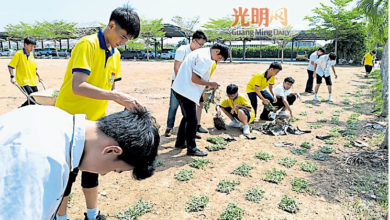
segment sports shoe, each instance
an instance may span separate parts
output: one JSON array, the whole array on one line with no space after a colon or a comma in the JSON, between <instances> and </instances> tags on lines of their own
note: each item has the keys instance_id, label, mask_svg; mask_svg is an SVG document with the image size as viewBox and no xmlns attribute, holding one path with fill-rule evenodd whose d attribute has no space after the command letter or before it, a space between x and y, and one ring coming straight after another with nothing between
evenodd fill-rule
<instances>
[{"instance_id":1,"label":"sports shoe","mask_svg":"<svg viewBox=\"0 0 390 220\"><path fill-rule=\"evenodd\" d=\"M243 134L245 135L249 135L250 133L250 129L249 125L245 125L244 127L243 125Z\"/></svg>"},{"instance_id":2,"label":"sports shoe","mask_svg":"<svg viewBox=\"0 0 390 220\"><path fill-rule=\"evenodd\" d=\"M99 213L96 217L96 220L106 220L106 217L105 216L100 214L100 210ZM87 215L87 213L84 213L85 218L84 219L84 220L88 220Z\"/></svg>"},{"instance_id":3,"label":"sports shoe","mask_svg":"<svg viewBox=\"0 0 390 220\"><path fill-rule=\"evenodd\" d=\"M207 152L199 151L201 150L197 149L194 151L189 151L188 149L187 154L189 156L201 156L199 157L207 156L208 154Z\"/></svg>"},{"instance_id":4,"label":"sports shoe","mask_svg":"<svg viewBox=\"0 0 390 220\"><path fill-rule=\"evenodd\" d=\"M313 99L315 101L321 101L319 100L317 95L315 95Z\"/></svg>"},{"instance_id":5,"label":"sports shoe","mask_svg":"<svg viewBox=\"0 0 390 220\"><path fill-rule=\"evenodd\" d=\"M208 130L205 129L199 125L198 124L197 132L202 133L208 133Z\"/></svg>"},{"instance_id":6,"label":"sports shoe","mask_svg":"<svg viewBox=\"0 0 390 220\"><path fill-rule=\"evenodd\" d=\"M329 96L328 101L329 102L333 102L333 100L331 96Z\"/></svg>"},{"instance_id":7,"label":"sports shoe","mask_svg":"<svg viewBox=\"0 0 390 220\"><path fill-rule=\"evenodd\" d=\"M166 137L170 137L172 134L172 129L171 128L167 128L165 131L164 136Z\"/></svg>"},{"instance_id":8,"label":"sports shoe","mask_svg":"<svg viewBox=\"0 0 390 220\"><path fill-rule=\"evenodd\" d=\"M237 120L232 120L229 122L230 123L226 125L230 127L240 128L240 122L236 121Z\"/></svg>"}]
</instances>

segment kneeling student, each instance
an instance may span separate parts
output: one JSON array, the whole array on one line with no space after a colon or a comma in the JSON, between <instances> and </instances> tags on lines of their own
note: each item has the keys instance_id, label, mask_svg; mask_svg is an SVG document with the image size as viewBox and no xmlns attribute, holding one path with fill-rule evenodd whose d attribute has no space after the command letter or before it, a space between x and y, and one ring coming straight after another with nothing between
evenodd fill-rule
<instances>
[{"instance_id":1,"label":"kneeling student","mask_svg":"<svg viewBox=\"0 0 390 220\"><path fill-rule=\"evenodd\" d=\"M231 122L226 126L240 128L240 122L243 123L243 134L250 134L250 129L248 123L252 123L255 118L255 113L249 101L243 96L238 93L238 86L234 84L227 85L226 91L228 98L220 102L220 104L216 106L217 113L217 117L221 116L221 111L227 116L231 119Z\"/></svg>"},{"instance_id":2,"label":"kneeling student","mask_svg":"<svg viewBox=\"0 0 390 220\"><path fill-rule=\"evenodd\" d=\"M293 112L291 108L291 107L297 98L301 98L300 97L299 93L292 93L292 92L291 88L295 81L292 77L289 77L285 78L283 83L278 84L273 90L274 93L277 99L277 102L273 105L276 106L278 109L282 109L280 113L278 113L283 115L284 111L288 110L290 114L290 117L293 118Z\"/></svg>"}]
</instances>

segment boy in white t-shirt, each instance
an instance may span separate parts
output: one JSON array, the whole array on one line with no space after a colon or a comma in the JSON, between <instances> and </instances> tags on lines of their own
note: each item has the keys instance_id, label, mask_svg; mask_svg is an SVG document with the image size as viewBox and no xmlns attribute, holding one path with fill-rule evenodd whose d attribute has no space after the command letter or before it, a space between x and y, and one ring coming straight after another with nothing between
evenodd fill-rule
<instances>
[{"instance_id":1,"label":"boy in white t-shirt","mask_svg":"<svg viewBox=\"0 0 390 220\"><path fill-rule=\"evenodd\" d=\"M336 57L335 53L332 52L327 55L322 55L320 58L316 60L315 65L315 72L312 77L316 77L316 84L314 97L313 101L319 101L318 96L318 91L320 86L322 82L322 78L325 78L326 84L328 87L329 96L328 101L330 102L334 101L332 99L332 83L330 74L330 70L331 68L337 80L337 75L334 66L336 63Z\"/></svg>"},{"instance_id":2,"label":"boy in white t-shirt","mask_svg":"<svg viewBox=\"0 0 390 220\"><path fill-rule=\"evenodd\" d=\"M308 79L306 85L305 92L308 93L314 93L313 88L313 83L314 79L313 77L315 61L322 55L326 52L325 51L323 48L319 48L318 50L314 52L310 55L309 64L307 68L308 75Z\"/></svg>"},{"instance_id":3,"label":"boy in white t-shirt","mask_svg":"<svg viewBox=\"0 0 390 220\"><path fill-rule=\"evenodd\" d=\"M229 49L225 44L216 43L210 48L204 48L191 52L185 59L181 66L174 82L172 86L173 92L179 103L183 116L179 128L175 145L178 148L187 148L187 155L194 156L205 156L208 154L199 150L196 146L195 138L196 134L197 126L196 105L199 105L200 98L206 86L212 89L219 87L219 84L215 82L209 82L212 63L213 61L217 62L228 59Z\"/></svg>"},{"instance_id":4,"label":"boy in white t-shirt","mask_svg":"<svg viewBox=\"0 0 390 220\"><path fill-rule=\"evenodd\" d=\"M283 114L284 111L288 110L290 114L290 117L293 118L293 112L291 108L291 107L298 97L300 100L300 96L299 93L292 93L292 89L291 89L295 81L292 77L288 77L286 78L285 78L283 83L278 84L273 90L274 93L277 99L277 102L273 105L275 106L279 109L282 109L280 113L278 114Z\"/></svg>"}]
</instances>

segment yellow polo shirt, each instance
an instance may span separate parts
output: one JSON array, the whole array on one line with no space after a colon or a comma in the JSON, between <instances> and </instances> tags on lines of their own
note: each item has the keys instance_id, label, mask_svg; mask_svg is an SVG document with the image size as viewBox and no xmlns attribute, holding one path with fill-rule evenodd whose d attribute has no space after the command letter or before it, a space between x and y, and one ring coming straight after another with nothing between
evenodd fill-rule
<instances>
[{"instance_id":1,"label":"yellow polo shirt","mask_svg":"<svg viewBox=\"0 0 390 220\"><path fill-rule=\"evenodd\" d=\"M364 60L364 65L367 65L372 66L373 61L374 57L370 54L372 53L368 53L364 55L365 61Z\"/></svg>"},{"instance_id":2,"label":"yellow polo shirt","mask_svg":"<svg viewBox=\"0 0 390 220\"><path fill-rule=\"evenodd\" d=\"M224 108L228 107L233 108L235 104L236 105L242 105L248 107L249 107L252 109L248 112L250 112L250 118L249 123L251 123L255 118L255 113L254 109L251 105L249 101L243 96L239 94L234 100L232 100L228 98L221 101L219 105L220 106ZM238 109L237 110L236 108L235 113L238 114Z\"/></svg>"},{"instance_id":3,"label":"yellow polo shirt","mask_svg":"<svg viewBox=\"0 0 390 220\"><path fill-rule=\"evenodd\" d=\"M63 83L57 98L56 106L66 111L71 114L77 114L79 113L86 114L88 120L97 120L105 115L108 103L108 100L102 100L94 99L83 96L75 95L72 90L72 84L73 72L81 72L88 74L87 83L105 90L111 90L114 82L121 79L120 58L120 54L117 49L113 48L109 50L106 45L102 31L101 30L96 34L95 34L81 38L72 51L70 59L67 68Z\"/></svg>"},{"instance_id":4,"label":"yellow polo shirt","mask_svg":"<svg viewBox=\"0 0 390 220\"><path fill-rule=\"evenodd\" d=\"M36 71L37 71L37 67L33 53L26 54L26 53L23 47L23 50L21 50L17 51L13 57L8 65L8 67L13 68L11 69L16 69L15 78L19 86L25 86L27 85L32 86L36 86L37 82Z\"/></svg>"},{"instance_id":5,"label":"yellow polo shirt","mask_svg":"<svg viewBox=\"0 0 390 220\"><path fill-rule=\"evenodd\" d=\"M267 79L267 72L269 71L267 71L263 73L257 73L253 75L253 76L248 83L246 88L246 92L248 93L255 92L255 86L258 86L259 91L261 91L267 87L269 85L273 85L275 82L275 76L270 77L272 78Z\"/></svg>"},{"instance_id":6,"label":"yellow polo shirt","mask_svg":"<svg viewBox=\"0 0 390 220\"><path fill-rule=\"evenodd\" d=\"M216 63L217 62L213 61L211 66L211 70L209 78L210 79L213 74L213 73L216 68Z\"/></svg>"}]
</instances>

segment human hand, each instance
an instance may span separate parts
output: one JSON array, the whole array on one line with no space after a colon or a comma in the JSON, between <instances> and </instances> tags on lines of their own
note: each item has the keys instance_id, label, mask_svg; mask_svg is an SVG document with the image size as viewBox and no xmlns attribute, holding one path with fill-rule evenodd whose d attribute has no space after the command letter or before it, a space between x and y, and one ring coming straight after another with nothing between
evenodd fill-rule
<instances>
[{"instance_id":1,"label":"human hand","mask_svg":"<svg viewBox=\"0 0 390 220\"><path fill-rule=\"evenodd\" d=\"M16 82L15 78L11 78L10 81L12 84L16 84Z\"/></svg>"},{"instance_id":2,"label":"human hand","mask_svg":"<svg viewBox=\"0 0 390 220\"><path fill-rule=\"evenodd\" d=\"M131 111L136 111L134 110L139 109L146 108L140 104L135 98L127 94L123 93L118 93L120 94L120 98L116 101L118 102L122 105L126 107L126 109L130 110Z\"/></svg>"},{"instance_id":3,"label":"human hand","mask_svg":"<svg viewBox=\"0 0 390 220\"><path fill-rule=\"evenodd\" d=\"M209 85L210 89L218 88L220 85L218 83L214 82L210 82Z\"/></svg>"},{"instance_id":4,"label":"human hand","mask_svg":"<svg viewBox=\"0 0 390 220\"><path fill-rule=\"evenodd\" d=\"M273 97L273 103L276 103L277 102L277 98L275 97Z\"/></svg>"},{"instance_id":5,"label":"human hand","mask_svg":"<svg viewBox=\"0 0 390 220\"><path fill-rule=\"evenodd\" d=\"M262 100L265 105L266 105L270 102L266 99L264 99Z\"/></svg>"}]
</instances>

